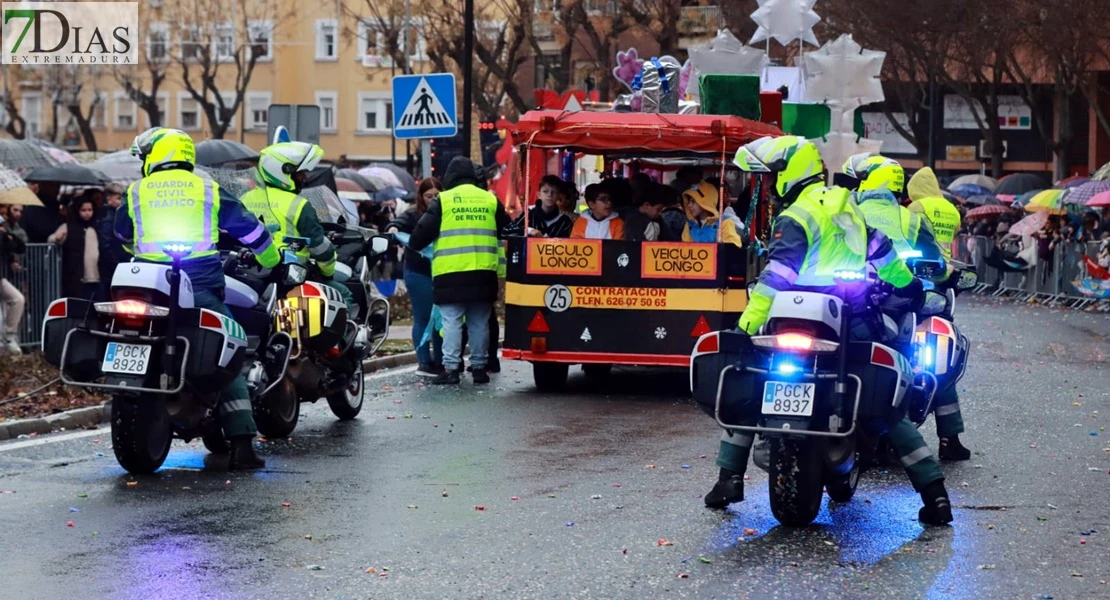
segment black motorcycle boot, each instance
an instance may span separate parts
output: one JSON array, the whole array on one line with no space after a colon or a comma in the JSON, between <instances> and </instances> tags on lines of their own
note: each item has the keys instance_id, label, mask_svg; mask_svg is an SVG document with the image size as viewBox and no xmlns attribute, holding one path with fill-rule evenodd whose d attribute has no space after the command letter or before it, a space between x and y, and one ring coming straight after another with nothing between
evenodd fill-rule
<instances>
[{"instance_id":1,"label":"black motorcycle boot","mask_svg":"<svg viewBox=\"0 0 1110 600\"><path fill-rule=\"evenodd\" d=\"M919 511L919 521L928 525L937 526L943 526L953 521L952 507L942 478L927 485L921 494L924 505Z\"/></svg>"},{"instance_id":2,"label":"black motorcycle boot","mask_svg":"<svg viewBox=\"0 0 1110 600\"><path fill-rule=\"evenodd\" d=\"M501 372L501 366L499 358L495 354L493 357L489 358L486 370L488 373L492 373L496 374Z\"/></svg>"},{"instance_id":3,"label":"black motorcycle boot","mask_svg":"<svg viewBox=\"0 0 1110 600\"><path fill-rule=\"evenodd\" d=\"M472 372L472 376L474 384L486 384L490 382L490 377L485 369L474 369Z\"/></svg>"},{"instance_id":4,"label":"black motorcycle boot","mask_svg":"<svg viewBox=\"0 0 1110 600\"><path fill-rule=\"evenodd\" d=\"M247 470L260 469L265 467L266 463L264 459L258 456L253 445L254 436L237 436L230 439L231 448L229 462L229 470Z\"/></svg>"},{"instance_id":5,"label":"black motorcycle boot","mask_svg":"<svg viewBox=\"0 0 1110 600\"><path fill-rule=\"evenodd\" d=\"M721 468L718 481L709 493L704 498L705 505L710 508L717 509L724 509L732 503L743 501L744 497L744 485L743 474Z\"/></svg>"},{"instance_id":6,"label":"black motorcycle boot","mask_svg":"<svg viewBox=\"0 0 1110 600\"><path fill-rule=\"evenodd\" d=\"M971 456L971 451L962 445L957 434L947 437L941 437L939 440L938 456L940 460L949 461L960 461L969 460Z\"/></svg>"}]
</instances>

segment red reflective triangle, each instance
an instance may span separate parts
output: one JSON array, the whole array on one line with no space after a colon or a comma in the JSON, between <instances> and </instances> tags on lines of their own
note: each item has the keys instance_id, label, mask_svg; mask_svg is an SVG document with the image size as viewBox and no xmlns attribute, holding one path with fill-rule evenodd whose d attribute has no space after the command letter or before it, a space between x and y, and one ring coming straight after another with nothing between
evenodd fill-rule
<instances>
[{"instance_id":1,"label":"red reflective triangle","mask_svg":"<svg viewBox=\"0 0 1110 600\"><path fill-rule=\"evenodd\" d=\"M689 335L696 338L713 331L710 327L704 316L700 316L695 326Z\"/></svg>"},{"instance_id":2,"label":"red reflective triangle","mask_svg":"<svg viewBox=\"0 0 1110 600\"><path fill-rule=\"evenodd\" d=\"M535 333L549 333L550 331L549 327L540 310L538 310L527 328L527 331Z\"/></svg>"}]
</instances>

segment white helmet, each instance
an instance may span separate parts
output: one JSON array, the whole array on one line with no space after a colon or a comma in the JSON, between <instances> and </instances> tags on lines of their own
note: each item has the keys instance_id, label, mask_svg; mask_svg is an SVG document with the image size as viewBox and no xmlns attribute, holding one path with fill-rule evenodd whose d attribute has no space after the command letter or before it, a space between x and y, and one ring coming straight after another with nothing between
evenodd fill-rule
<instances>
[{"instance_id":1,"label":"white helmet","mask_svg":"<svg viewBox=\"0 0 1110 600\"><path fill-rule=\"evenodd\" d=\"M297 191L298 183L294 181L293 174L300 172L308 172L315 169L324 156L324 151L320 146L301 142L285 142L275 144L265 148L261 151L258 166L258 171L265 185L289 191Z\"/></svg>"}]
</instances>

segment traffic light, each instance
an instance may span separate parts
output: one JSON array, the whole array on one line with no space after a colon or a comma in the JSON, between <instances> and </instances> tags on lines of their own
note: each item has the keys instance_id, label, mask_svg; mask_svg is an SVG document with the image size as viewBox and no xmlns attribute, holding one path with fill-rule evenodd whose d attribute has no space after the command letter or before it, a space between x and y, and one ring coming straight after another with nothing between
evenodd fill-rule
<instances>
[{"instance_id":1,"label":"traffic light","mask_svg":"<svg viewBox=\"0 0 1110 600\"><path fill-rule=\"evenodd\" d=\"M496 131L496 122L481 122L479 128L480 131Z\"/></svg>"}]
</instances>

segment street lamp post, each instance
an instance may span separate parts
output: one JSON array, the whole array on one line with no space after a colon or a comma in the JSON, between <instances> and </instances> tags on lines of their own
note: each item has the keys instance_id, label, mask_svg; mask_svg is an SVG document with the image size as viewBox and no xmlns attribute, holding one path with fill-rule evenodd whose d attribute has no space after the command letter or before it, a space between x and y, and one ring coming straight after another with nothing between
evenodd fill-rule
<instances>
[{"instance_id":1,"label":"street lamp post","mask_svg":"<svg viewBox=\"0 0 1110 600\"><path fill-rule=\"evenodd\" d=\"M471 157L471 133L473 57L475 20L474 15L474 0L465 0L464 11L464 46L463 83L462 140L463 156Z\"/></svg>"}]
</instances>

